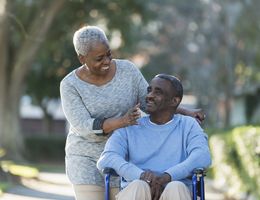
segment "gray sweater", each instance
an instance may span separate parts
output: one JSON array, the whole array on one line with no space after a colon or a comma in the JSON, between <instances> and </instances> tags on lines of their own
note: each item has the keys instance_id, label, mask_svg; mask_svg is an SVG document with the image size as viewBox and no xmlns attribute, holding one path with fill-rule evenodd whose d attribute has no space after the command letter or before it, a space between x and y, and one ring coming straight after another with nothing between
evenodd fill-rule
<instances>
[{"instance_id":1,"label":"gray sweater","mask_svg":"<svg viewBox=\"0 0 260 200\"><path fill-rule=\"evenodd\" d=\"M103 186L103 178L96 167L96 163L103 149L108 136L97 136L93 127L93 122L95 118L105 118L118 117L124 115L128 110L139 102L141 103L141 108L144 108L145 103L144 101L148 84L140 72L132 62L125 60L116 60L116 73L112 80L104 85L98 86L83 81L76 75L75 70L68 74L61 82L60 89L62 105L64 113L70 125L69 133L67 137L65 152L66 150L66 172L72 184L91 184Z\"/></svg>"}]
</instances>

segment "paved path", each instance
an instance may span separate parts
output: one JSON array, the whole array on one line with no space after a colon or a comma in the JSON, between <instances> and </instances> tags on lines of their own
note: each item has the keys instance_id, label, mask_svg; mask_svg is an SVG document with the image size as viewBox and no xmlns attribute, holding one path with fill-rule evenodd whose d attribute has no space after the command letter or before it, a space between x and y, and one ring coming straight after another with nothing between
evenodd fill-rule
<instances>
[{"instance_id":1,"label":"paved path","mask_svg":"<svg viewBox=\"0 0 260 200\"><path fill-rule=\"evenodd\" d=\"M22 179L22 185L13 187L2 196L0 198L2 200L74 200L73 191L64 173L47 173L41 172L38 179ZM206 200L224 200L224 196L212 187L213 183L209 180L206 180Z\"/></svg>"},{"instance_id":2,"label":"paved path","mask_svg":"<svg viewBox=\"0 0 260 200\"><path fill-rule=\"evenodd\" d=\"M18 186L16 186L7 191L4 195L0 197L1 200L74 200L73 195L73 191L64 173L40 173L38 179L23 179L22 181L22 185Z\"/></svg>"}]
</instances>

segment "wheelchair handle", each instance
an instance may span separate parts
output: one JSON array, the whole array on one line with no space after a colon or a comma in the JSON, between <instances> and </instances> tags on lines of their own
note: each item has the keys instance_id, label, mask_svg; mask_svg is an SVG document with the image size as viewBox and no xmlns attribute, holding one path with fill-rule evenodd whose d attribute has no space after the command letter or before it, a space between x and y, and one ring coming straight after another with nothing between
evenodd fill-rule
<instances>
[{"instance_id":1,"label":"wheelchair handle","mask_svg":"<svg viewBox=\"0 0 260 200\"><path fill-rule=\"evenodd\" d=\"M103 169L102 172L104 174L109 174L113 176L118 176L118 175L114 169L113 168L109 168L107 167Z\"/></svg>"}]
</instances>

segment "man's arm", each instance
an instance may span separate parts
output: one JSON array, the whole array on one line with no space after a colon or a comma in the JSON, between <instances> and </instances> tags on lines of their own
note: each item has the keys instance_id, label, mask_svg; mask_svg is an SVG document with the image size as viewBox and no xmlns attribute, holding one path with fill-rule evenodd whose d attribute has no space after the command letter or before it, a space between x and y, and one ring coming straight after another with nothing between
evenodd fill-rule
<instances>
[{"instance_id":1,"label":"man's arm","mask_svg":"<svg viewBox=\"0 0 260 200\"><path fill-rule=\"evenodd\" d=\"M193 169L201 167L206 168L210 166L211 162L211 158L208 144L208 140L207 136L203 131L197 122L194 120L193 124L187 137L186 138L186 152L188 156L184 161L172 167L165 171L167 173L171 175L172 180L180 180L188 177L192 173Z\"/></svg>"},{"instance_id":2,"label":"man's arm","mask_svg":"<svg viewBox=\"0 0 260 200\"><path fill-rule=\"evenodd\" d=\"M97 163L97 167L100 171L101 170L107 167L112 168L116 171L119 176L123 177L127 181L131 181L137 179L139 179L143 171L143 170L139 168L135 165L129 162L125 159L128 153L127 138L126 132L125 128L122 128L115 131L112 135L108 140L105 146L105 148L100 157Z\"/></svg>"}]
</instances>

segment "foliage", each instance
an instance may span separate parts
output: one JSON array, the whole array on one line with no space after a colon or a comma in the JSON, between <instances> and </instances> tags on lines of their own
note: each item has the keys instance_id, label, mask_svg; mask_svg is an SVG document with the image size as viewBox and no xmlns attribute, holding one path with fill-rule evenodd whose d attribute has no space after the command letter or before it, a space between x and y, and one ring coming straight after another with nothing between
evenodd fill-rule
<instances>
[{"instance_id":1,"label":"foliage","mask_svg":"<svg viewBox=\"0 0 260 200\"><path fill-rule=\"evenodd\" d=\"M0 51L1 55L0 66L0 124L1 128L0 133L2 140L0 140L0 146L6 148L8 156L20 158L20 154L24 148L22 136L19 129L19 103L20 97L24 94L27 82L27 91L33 98L34 102L42 107L45 114L50 114L46 110L46 104L51 98L55 98L59 96L58 83L65 74L73 68L78 65L71 43L72 33L77 29L84 24L102 24L104 28L109 27L111 35L120 29L122 33L122 43L121 47L126 47L124 42L133 38L132 29L137 26L142 25L134 22L133 14L143 22L147 20L146 15L146 1L133 0L119 1L113 1L73 0L37 1L19 0L13 1L1 0L0 28Z\"/></svg>"},{"instance_id":2,"label":"foliage","mask_svg":"<svg viewBox=\"0 0 260 200\"><path fill-rule=\"evenodd\" d=\"M94 25L99 24L105 28L103 29L109 28L107 35L111 38L115 32L119 31L121 36L121 44L116 51L121 53L133 51L134 43L138 38L135 31L142 24L135 24L134 17L140 19L142 23L145 23L150 15L145 6L146 1L108 1L77 1L75 0L66 2L63 9L55 19L53 28L49 30L48 34L46 36L46 41L42 46L37 57L32 65L31 71L28 74L26 83L27 81L26 93L32 97L33 103L41 107L47 120L52 120L52 114L47 107L50 100L59 98L59 84L62 78L68 73L79 66L78 60L72 44L72 38L74 31L84 24ZM31 7L27 10L30 11Z\"/></svg>"},{"instance_id":3,"label":"foliage","mask_svg":"<svg viewBox=\"0 0 260 200\"><path fill-rule=\"evenodd\" d=\"M10 161L1 161L0 165L3 170L4 171L13 175L25 178L34 178L38 176L38 170L35 168L25 165L17 164Z\"/></svg>"},{"instance_id":4,"label":"foliage","mask_svg":"<svg viewBox=\"0 0 260 200\"><path fill-rule=\"evenodd\" d=\"M65 153L64 151L65 147L65 138L63 137L45 136L39 137L32 137L25 138L25 141L26 149L24 157L30 161L36 161L38 162L43 161L56 162L60 162L64 161Z\"/></svg>"},{"instance_id":5,"label":"foliage","mask_svg":"<svg viewBox=\"0 0 260 200\"><path fill-rule=\"evenodd\" d=\"M0 198L4 191L5 191L9 188L10 188L11 185L9 183L3 182L0 181Z\"/></svg>"},{"instance_id":6,"label":"foliage","mask_svg":"<svg viewBox=\"0 0 260 200\"><path fill-rule=\"evenodd\" d=\"M260 196L259 191L260 183L258 178L260 174L260 167L259 169L260 161L259 153L260 143L260 127L246 126L248 127L241 127L235 128L229 131L224 132L224 134L217 134L211 137L210 142L211 149L213 156L213 166L214 176L219 186L223 188L228 188L227 194L232 197L239 195L253 194L259 198Z\"/></svg>"},{"instance_id":7,"label":"foliage","mask_svg":"<svg viewBox=\"0 0 260 200\"><path fill-rule=\"evenodd\" d=\"M219 127L230 126L230 115L232 107L232 102L238 95L243 96L248 94L255 95L260 82L260 72L259 67L260 49L258 44L260 40L259 31L259 24L260 16L258 11L260 7L259 1L255 0L249 1L177 1L154 1L153 9L160 14L157 18L152 20L142 29L143 37L139 45L146 57L145 66L142 71L148 80L157 73L163 72L175 74L183 80L185 92L195 95L198 99L199 103L208 113L208 121L211 126ZM253 111L255 104L245 104ZM251 115L248 115L248 123L251 119ZM254 21L252 25L249 21ZM220 103L223 108L219 108Z\"/></svg>"}]
</instances>

